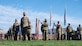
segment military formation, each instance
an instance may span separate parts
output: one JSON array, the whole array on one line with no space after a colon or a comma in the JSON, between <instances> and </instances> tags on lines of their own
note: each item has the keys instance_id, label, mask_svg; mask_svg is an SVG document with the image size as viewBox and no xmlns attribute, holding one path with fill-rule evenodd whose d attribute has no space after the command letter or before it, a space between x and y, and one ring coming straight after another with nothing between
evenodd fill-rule
<instances>
[{"instance_id":1,"label":"military formation","mask_svg":"<svg viewBox=\"0 0 82 46\"><path fill-rule=\"evenodd\" d=\"M26 40L26 38L30 41L32 36L32 25L31 25L31 22L28 17L27 17L25 12L23 12L23 17L21 19L20 25L17 19L15 19L15 21L13 25L11 28L9 28L8 32L6 33L5 36L7 38L7 41L9 39L17 40L18 32L21 32L21 35L22 35L22 39L24 41ZM77 27L77 30L75 31L73 29L70 23L68 23L68 26L65 29L64 31L62 25L60 24L60 21L57 22L57 24L54 24L55 27L57 28L54 31L57 31L55 33L56 34L56 38L57 40L64 40L64 39L67 39L67 40L81 40L81 32L82 32L82 28L81 25L79 24L79 26ZM47 19L44 19L44 21L43 22L41 22L41 32L42 32L42 37L43 39L42 40L48 40L50 38L48 37L49 33L48 32L49 31L49 26L47 21ZM20 36L19 39L20 39L21 36L19 35ZM20 34L20 33L19 33Z\"/></svg>"}]
</instances>

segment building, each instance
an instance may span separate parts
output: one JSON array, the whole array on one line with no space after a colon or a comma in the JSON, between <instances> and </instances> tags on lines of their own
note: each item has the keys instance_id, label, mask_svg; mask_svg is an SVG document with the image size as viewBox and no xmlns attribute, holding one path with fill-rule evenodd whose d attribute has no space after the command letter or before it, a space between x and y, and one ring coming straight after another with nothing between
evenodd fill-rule
<instances>
[{"instance_id":1,"label":"building","mask_svg":"<svg viewBox=\"0 0 82 46\"><path fill-rule=\"evenodd\" d=\"M5 39L4 35L5 37L5 31L1 29L0 30L0 40Z\"/></svg>"}]
</instances>

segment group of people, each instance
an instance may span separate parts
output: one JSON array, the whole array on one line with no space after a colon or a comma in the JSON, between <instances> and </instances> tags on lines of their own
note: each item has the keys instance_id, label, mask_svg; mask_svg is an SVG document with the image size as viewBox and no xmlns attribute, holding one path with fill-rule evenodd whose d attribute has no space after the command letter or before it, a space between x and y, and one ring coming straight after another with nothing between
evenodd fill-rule
<instances>
[{"instance_id":1,"label":"group of people","mask_svg":"<svg viewBox=\"0 0 82 46\"><path fill-rule=\"evenodd\" d=\"M21 32L22 36L22 40L24 40L25 42L27 36L29 41L31 37L31 32L32 26L30 21L28 17L27 17L25 12L23 12L23 17L21 19L21 23L19 24L17 19L15 19L15 23L13 25L11 29L10 27L6 35L7 39L12 38L10 39L14 38L12 39L17 40L18 32Z\"/></svg>"},{"instance_id":2,"label":"group of people","mask_svg":"<svg viewBox=\"0 0 82 46\"><path fill-rule=\"evenodd\" d=\"M7 40L8 38L12 38L13 36L14 40L17 40L17 36L19 31L21 31L22 34L22 40L24 40L25 41L26 40L26 35L28 38L29 41L31 40L32 33L31 32L32 32L32 26L31 23L28 17L27 17L25 12L23 12L23 17L21 18L21 23L19 24L17 19L15 19L15 23L13 24L12 28L9 28L9 31L7 32L6 36L9 36L7 37ZM57 24L54 24L55 27L57 28L54 31L56 31L56 38L57 40L63 40L64 39L70 40L70 39L78 39L81 40L81 31L82 31L82 28L81 25L79 24L79 27L77 27L77 31L73 31L73 29L72 26L70 25L70 22L64 31L59 21L57 22ZM48 31L49 31L49 28L48 28L48 22L47 22L47 19L44 20L43 22L41 22L41 32L42 32L42 35L43 37L42 38L43 38L43 40L48 40ZM65 34L65 32L67 33ZM68 34L66 35L66 34ZM67 38L66 37L67 36Z\"/></svg>"},{"instance_id":3,"label":"group of people","mask_svg":"<svg viewBox=\"0 0 82 46\"><path fill-rule=\"evenodd\" d=\"M56 34L56 39L59 40L65 40L63 39L72 40L81 40L81 36L82 34L81 31L82 33L82 28L80 24L79 25L76 30L75 32L70 24L69 22L68 25L64 30L62 27L59 21L58 20L57 24L55 24L53 25L57 28L53 31L57 31L56 32L55 36ZM48 28L48 24L46 18L45 21L42 22L41 28L43 39L44 40L48 40L48 30L49 32Z\"/></svg>"},{"instance_id":4,"label":"group of people","mask_svg":"<svg viewBox=\"0 0 82 46\"><path fill-rule=\"evenodd\" d=\"M81 40L81 36L82 32L81 34L82 28L80 24L79 25L76 30L75 32L70 24L69 22L68 25L64 31L59 23L59 20L58 23L56 26L57 39L57 40L61 39L62 40L66 38L68 39L66 40ZM66 36L67 33L67 37L64 36ZM66 31L66 34L65 33Z\"/></svg>"}]
</instances>

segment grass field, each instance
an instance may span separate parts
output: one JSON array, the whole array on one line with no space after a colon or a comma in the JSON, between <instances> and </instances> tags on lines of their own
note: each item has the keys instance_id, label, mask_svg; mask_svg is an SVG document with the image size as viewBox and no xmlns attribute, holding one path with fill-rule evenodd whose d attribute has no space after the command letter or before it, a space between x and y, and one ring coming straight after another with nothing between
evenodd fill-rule
<instances>
[{"instance_id":1,"label":"grass field","mask_svg":"<svg viewBox=\"0 0 82 46\"><path fill-rule=\"evenodd\" d=\"M78 41L70 40L72 41L62 40L63 41L59 40L60 41L56 40L50 40L46 41L38 40L26 41L21 41L23 40L18 41L6 40L0 40L0 46L82 46L82 41Z\"/></svg>"}]
</instances>

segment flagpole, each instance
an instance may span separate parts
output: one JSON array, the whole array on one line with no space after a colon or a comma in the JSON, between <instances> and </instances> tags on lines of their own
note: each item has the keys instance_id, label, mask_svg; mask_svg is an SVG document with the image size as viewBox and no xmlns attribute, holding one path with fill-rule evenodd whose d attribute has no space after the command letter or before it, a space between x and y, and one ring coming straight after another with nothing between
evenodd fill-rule
<instances>
[{"instance_id":1,"label":"flagpole","mask_svg":"<svg viewBox=\"0 0 82 46\"><path fill-rule=\"evenodd\" d=\"M52 37L52 35L51 24L52 13L51 10L52 8L50 6L50 33L51 31L50 37L51 35L50 40Z\"/></svg>"},{"instance_id":2,"label":"flagpole","mask_svg":"<svg viewBox=\"0 0 82 46\"><path fill-rule=\"evenodd\" d=\"M66 27L66 5L65 3L64 14L64 29L66 34L66 38L67 38Z\"/></svg>"},{"instance_id":3,"label":"flagpole","mask_svg":"<svg viewBox=\"0 0 82 46\"><path fill-rule=\"evenodd\" d=\"M66 7L65 5L64 14L64 26L66 26Z\"/></svg>"}]
</instances>

